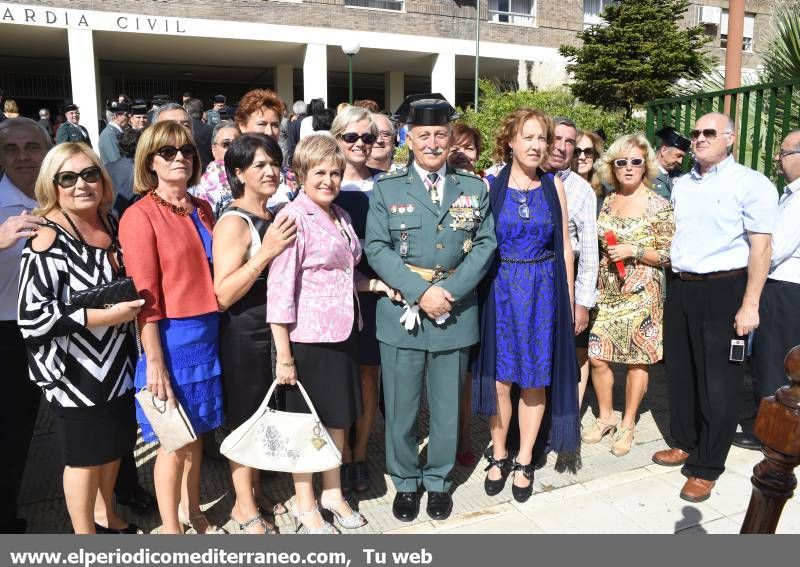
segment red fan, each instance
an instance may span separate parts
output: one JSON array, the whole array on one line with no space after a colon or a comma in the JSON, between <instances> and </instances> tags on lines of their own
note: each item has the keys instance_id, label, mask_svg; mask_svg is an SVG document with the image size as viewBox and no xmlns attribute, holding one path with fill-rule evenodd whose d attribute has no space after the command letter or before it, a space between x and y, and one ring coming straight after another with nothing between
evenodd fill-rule
<instances>
[{"instance_id":1,"label":"red fan","mask_svg":"<svg viewBox=\"0 0 800 567\"><path fill-rule=\"evenodd\" d=\"M608 230L610 231L606 231L604 236L608 246L614 246L618 244L616 236L613 231ZM615 265L619 274L621 278L626 278L626 270L624 265L622 261L616 261Z\"/></svg>"}]
</instances>

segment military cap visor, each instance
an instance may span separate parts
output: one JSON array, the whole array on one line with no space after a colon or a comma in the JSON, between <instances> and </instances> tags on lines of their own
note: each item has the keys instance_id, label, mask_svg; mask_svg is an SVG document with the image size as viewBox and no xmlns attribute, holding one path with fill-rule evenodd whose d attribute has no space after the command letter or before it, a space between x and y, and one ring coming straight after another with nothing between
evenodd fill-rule
<instances>
[{"instance_id":1,"label":"military cap visor","mask_svg":"<svg viewBox=\"0 0 800 567\"><path fill-rule=\"evenodd\" d=\"M130 113L134 116L143 115L147 115L147 104L134 104L131 108Z\"/></svg>"},{"instance_id":2,"label":"military cap visor","mask_svg":"<svg viewBox=\"0 0 800 567\"><path fill-rule=\"evenodd\" d=\"M216 103L226 103L227 98L223 95L216 95L212 97L211 98L211 102Z\"/></svg>"},{"instance_id":3,"label":"military cap visor","mask_svg":"<svg viewBox=\"0 0 800 567\"><path fill-rule=\"evenodd\" d=\"M459 117L454 108L448 103L443 95L439 93L427 93L423 94L408 95L391 118L397 122L413 125L444 125Z\"/></svg>"},{"instance_id":4,"label":"military cap visor","mask_svg":"<svg viewBox=\"0 0 800 567\"><path fill-rule=\"evenodd\" d=\"M113 101L106 106L108 110L114 113L130 113L131 107L127 102L121 102Z\"/></svg>"},{"instance_id":5,"label":"military cap visor","mask_svg":"<svg viewBox=\"0 0 800 567\"><path fill-rule=\"evenodd\" d=\"M664 145L677 148L685 152L689 151L691 147L691 143L690 140L680 134L671 126L668 126L661 129L654 134L661 140L662 145Z\"/></svg>"},{"instance_id":6,"label":"military cap visor","mask_svg":"<svg viewBox=\"0 0 800 567\"><path fill-rule=\"evenodd\" d=\"M64 112L78 111L79 109L78 105L72 104L68 104L64 106L63 111Z\"/></svg>"}]
</instances>

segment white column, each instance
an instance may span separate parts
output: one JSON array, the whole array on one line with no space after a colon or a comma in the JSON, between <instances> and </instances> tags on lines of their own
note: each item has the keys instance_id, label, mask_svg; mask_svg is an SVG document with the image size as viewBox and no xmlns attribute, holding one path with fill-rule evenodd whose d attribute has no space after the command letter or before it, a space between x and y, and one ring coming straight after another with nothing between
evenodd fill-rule
<instances>
[{"instance_id":1,"label":"white column","mask_svg":"<svg viewBox=\"0 0 800 567\"><path fill-rule=\"evenodd\" d=\"M328 102L327 83L327 47L323 44L307 44L305 53L303 69L304 89L304 99L307 103L312 99L317 98L321 98Z\"/></svg>"},{"instance_id":2,"label":"white column","mask_svg":"<svg viewBox=\"0 0 800 567\"><path fill-rule=\"evenodd\" d=\"M404 72L400 71L391 71L385 73L385 108L390 112L395 112L405 98L404 77Z\"/></svg>"},{"instance_id":3,"label":"white column","mask_svg":"<svg viewBox=\"0 0 800 567\"><path fill-rule=\"evenodd\" d=\"M277 93L290 111L294 102L293 77L293 66L290 64L278 64L275 68L275 87Z\"/></svg>"},{"instance_id":4,"label":"white column","mask_svg":"<svg viewBox=\"0 0 800 567\"><path fill-rule=\"evenodd\" d=\"M70 63L72 102L80 107L80 124L87 129L93 146L97 149L98 137L98 120L99 116L97 86L97 80L92 30L78 29L68 28L68 43Z\"/></svg>"},{"instance_id":5,"label":"white column","mask_svg":"<svg viewBox=\"0 0 800 567\"><path fill-rule=\"evenodd\" d=\"M435 56L434 61L431 78L431 90L435 93L441 93L451 104L455 106L455 53L442 53Z\"/></svg>"}]
</instances>

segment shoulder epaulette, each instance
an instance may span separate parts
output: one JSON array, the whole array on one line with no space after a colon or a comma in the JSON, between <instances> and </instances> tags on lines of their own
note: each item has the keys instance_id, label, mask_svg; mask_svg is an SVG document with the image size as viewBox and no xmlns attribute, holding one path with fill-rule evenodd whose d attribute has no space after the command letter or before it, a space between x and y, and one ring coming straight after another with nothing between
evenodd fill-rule
<instances>
[{"instance_id":1,"label":"shoulder epaulette","mask_svg":"<svg viewBox=\"0 0 800 567\"><path fill-rule=\"evenodd\" d=\"M378 181L392 178L404 176L408 173L408 167L402 167L393 171L381 173L377 178Z\"/></svg>"},{"instance_id":2,"label":"shoulder epaulette","mask_svg":"<svg viewBox=\"0 0 800 567\"><path fill-rule=\"evenodd\" d=\"M463 169L456 169L455 171L456 173L461 175L478 179L481 179L481 177L473 172Z\"/></svg>"}]
</instances>

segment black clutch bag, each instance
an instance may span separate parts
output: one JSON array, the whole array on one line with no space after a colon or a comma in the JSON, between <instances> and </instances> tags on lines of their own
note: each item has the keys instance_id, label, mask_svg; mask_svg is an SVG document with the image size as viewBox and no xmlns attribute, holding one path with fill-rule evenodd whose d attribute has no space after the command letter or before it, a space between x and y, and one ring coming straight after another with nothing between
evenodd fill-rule
<instances>
[{"instance_id":1,"label":"black clutch bag","mask_svg":"<svg viewBox=\"0 0 800 567\"><path fill-rule=\"evenodd\" d=\"M81 307L101 309L106 308L118 303L136 300L140 298L133 281L132 277L123 277L83 290L73 291L71 295L71 304Z\"/></svg>"}]
</instances>

